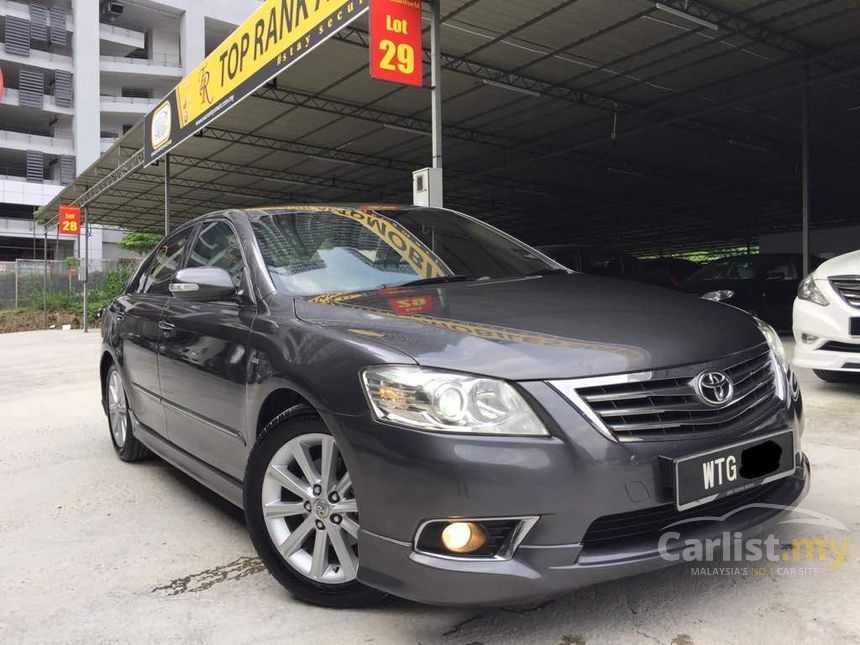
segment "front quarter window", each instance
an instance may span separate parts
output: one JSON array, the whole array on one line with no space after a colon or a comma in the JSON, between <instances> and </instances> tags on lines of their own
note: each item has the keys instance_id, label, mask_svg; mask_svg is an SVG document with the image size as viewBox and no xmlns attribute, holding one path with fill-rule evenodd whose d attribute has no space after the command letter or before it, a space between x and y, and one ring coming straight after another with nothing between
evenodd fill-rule
<instances>
[{"instance_id":1,"label":"front quarter window","mask_svg":"<svg viewBox=\"0 0 860 645\"><path fill-rule=\"evenodd\" d=\"M188 228L174 234L163 242L153 256L149 264L146 272L141 275L137 285L136 293L156 295L169 295L169 284L176 272L180 267L185 248L192 229Z\"/></svg>"}]
</instances>

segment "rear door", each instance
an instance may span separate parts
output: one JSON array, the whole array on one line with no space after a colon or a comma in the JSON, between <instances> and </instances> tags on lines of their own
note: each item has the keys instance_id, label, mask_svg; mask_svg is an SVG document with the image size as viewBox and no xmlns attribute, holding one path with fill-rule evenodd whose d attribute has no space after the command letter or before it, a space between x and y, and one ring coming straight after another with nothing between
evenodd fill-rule
<instances>
[{"instance_id":1,"label":"rear door","mask_svg":"<svg viewBox=\"0 0 860 645\"><path fill-rule=\"evenodd\" d=\"M166 436L166 422L160 399L161 393L159 382L158 351L162 336L161 317L169 295L168 286L176 271L181 266L191 229L184 229L167 238L149 260L128 292L112 303L112 312L116 320L118 331L117 355L122 368L123 378L134 415L139 422L161 435Z\"/></svg>"},{"instance_id":2,"label":"rear door","mask_svg":"<svg viewBox=\"0 0 860 645\"><path fill-rule=\"evenodd\" d=\"M236 297L218 302L187 302L170 296L163 317L165 331L159 357L161 389L171 441L196 457L237 479L242 479L246 455L244 431L245 393L248 370L248 346L251 326L256 315L256 307L239 239L231 224L221 219L201 223L186 262L187 267L219 267L228 271L241 294Z\"/></svg>"}]
</instances>

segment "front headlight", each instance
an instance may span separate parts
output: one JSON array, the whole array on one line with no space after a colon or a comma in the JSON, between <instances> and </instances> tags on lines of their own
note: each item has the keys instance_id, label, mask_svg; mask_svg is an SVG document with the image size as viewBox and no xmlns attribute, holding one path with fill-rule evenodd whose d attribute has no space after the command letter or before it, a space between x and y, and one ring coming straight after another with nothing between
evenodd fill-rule
<instances>
[{"instance_id":1,"label":"front headlight","mask_svg":"<svg viewBox=\"0 0 860 645\"><path fill-rule=\"evenodd\" d=\"M503 381L433 370L412 366L377 366L362 370L361 378L375 418L379 421L428 431L458 433L547 436L548 432L536 415L519 393L509 384Z\"/></svg>"},{"instance_id":2,"label":"front headlight","mask_svg":"<svg viewBox=\"0 0 860 645\"><path fill-rule=\"evenodd\" d=\"M823 306L827 306L830 304L828 299L824 295L817 286L812 273L799 284L797 297L801 300L808 301Z\"/></svg>"},{"instance_id":3,"label":"front headlight","mask_svg":"<svg viewBox=\"0 0 860 645\"><path fill-rule=\"evenodd\" d=\"M778 334L774 328L762 320L755 318L755 320L770 348L783 370L787 370L788 366L788 362L784 346Z\"/></svg>"},{"instance_id":4,"label":"front headlight","mask_svg":"<svg viewBox=\"0 0 860 645\"><path fill-rule=\"evenodd\" d=\"M703 299L715 302L721 302L733 298L736 293L732 290L725 289L727 290L722 290L710 291L705 293L700 297Z\"/></svg>"}]
</instances>

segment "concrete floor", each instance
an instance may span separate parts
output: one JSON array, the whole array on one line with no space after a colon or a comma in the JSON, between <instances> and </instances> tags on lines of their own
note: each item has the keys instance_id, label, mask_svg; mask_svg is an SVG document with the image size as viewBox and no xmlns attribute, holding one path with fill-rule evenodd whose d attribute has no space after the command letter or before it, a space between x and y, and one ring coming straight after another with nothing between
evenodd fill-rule
<instances>
[{"instance_id":1,"label":"concrete floor","mask_svg":"<svg viewBox=\"0 0 860 645\"><path fill-rule=\"evenodd\" d=\"M811 576L696 577L684 566L591 588L537 606L502 609L444 609L399 602L374 610L334 612L302 605L290 598L260 566L246 533L241 513L159 459L131 466L116 459L99 405L97 377L98 333L50 331L0 335L0 642L235 642L451 644L540 643L550 645L593 643L713 643L860 642L860 545L851 544L843 569ZM803 506L834 517L849 527L852 543L860 527L860 388L824 384L808 373L801 373L808 419L804 445L814 468L813 487Z\"/></svg>"}]
</instances>

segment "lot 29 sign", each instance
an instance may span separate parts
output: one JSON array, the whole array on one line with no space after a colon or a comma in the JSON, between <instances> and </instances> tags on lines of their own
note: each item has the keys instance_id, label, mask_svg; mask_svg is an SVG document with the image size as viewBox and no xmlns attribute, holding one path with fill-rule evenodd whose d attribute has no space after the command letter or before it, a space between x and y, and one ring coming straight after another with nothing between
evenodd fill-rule
<instances>
[{"instance_id":1,"label":"lot 29 sign","mask_svg":"<svg viewBox=\"0 0 860 645\"><path fill-rule=\"evenodd\" d=\"M409 85L421 86L423 82L422 61L422 39L421 0L371 0L370 33L371 37L370 54L371 77Z\"/></svg>"}]
</instances>

